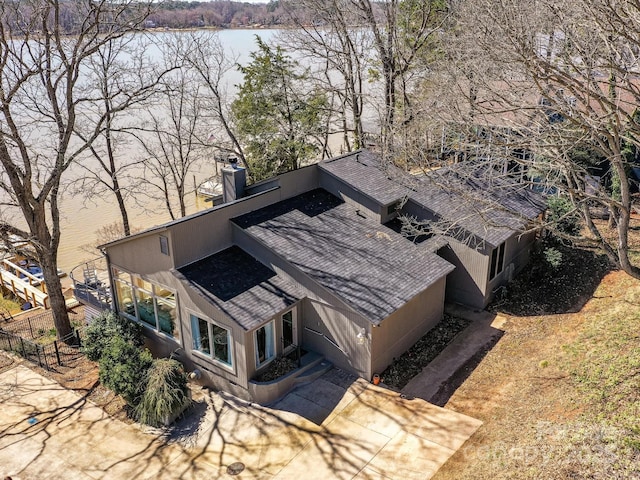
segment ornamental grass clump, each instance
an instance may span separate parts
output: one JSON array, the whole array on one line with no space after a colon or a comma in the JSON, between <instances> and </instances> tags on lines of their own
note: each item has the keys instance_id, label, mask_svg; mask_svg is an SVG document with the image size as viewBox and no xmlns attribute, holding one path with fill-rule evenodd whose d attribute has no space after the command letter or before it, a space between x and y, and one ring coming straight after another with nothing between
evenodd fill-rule
<instances>
[{"instance_id":1,"label":"ornamental grass clump","mask_svg":"<svg viewBox=\"0 0 640 480\"><path fill-rule=\"evenodd\" d=\"M111 312L97 316L86 329L83 350L89 360L98 361L100 383L122 397L131 408L137 420L143 423L154 426L166 425L190 404L190 397L187 385L187 377L180 363L172 359L153 359L151 353L143 347L144 341L142 330L139 324L120 317Z\"/></svg>"},{"instance_id":2,"label":"ornamental grass clump","mask_svg":"<svg viewBox=\"0 0 640 480\"><path fill-rule=\"evenodd\" d=\"M146 386L139 403L135 408L135 415L137 420L142 423L156 427L169 424L174 417L188 407L191 402L187 385L187 378L181 364L173 359L155 359L146 373Z\"/></svg>"}]
</instances>

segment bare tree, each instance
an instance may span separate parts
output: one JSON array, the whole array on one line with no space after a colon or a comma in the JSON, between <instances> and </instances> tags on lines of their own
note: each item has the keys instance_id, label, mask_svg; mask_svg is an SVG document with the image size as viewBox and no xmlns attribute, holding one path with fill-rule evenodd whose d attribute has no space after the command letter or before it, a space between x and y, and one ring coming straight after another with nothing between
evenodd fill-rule
<instances>
[{"instance_id":1,"label":"bare tree","mask_svg":"<svg viewBox=\"0 0 640 480\"><path fill-rule=\"evenodd\" d=\"M57 269L57 255L60 239L60 220L59 201L65 172L89 147L98 135L105 119L99 119L93 132L83 139L73 134L84 105L92 101L93 88L86 84L84 69L92 56L104 46L136 29L147 16L151 5L144 2L120 2L71 0L67 2L56 0L29 0L0 3L0 163L2 167L0 186L3 195L4 217L0 224L0 231L7 241L12 233L30 242L41 265L48 290L58 336L65 337L71 330ZM60 23L64 12L65 23Z\"/></svg>"},{"instance_id":2,"label":"bare tree","mask_svg":"<svg viewBox=\"0 0 640 480\"><path fill-rule=\"evenodd\" d=\"M493 169L520 182L531 182L536 187L555 192L568 199L576 212L580 212L593 237L617 266L632 276L640 278L640 269L630 262L628 247L628 231L633 202L631 169L640 139L640 122L636 114L640 91L638 55L640 49L640 8L636 2L600 0L593 1L573 0L528 2L521 0L474 0L460 5L455 33L447 39L449 76L444 84L450 87L447 101L452 108L447 109L447 120L456 126L466 145L460 146L476 161L490 161L503 166ZM604 212L611 216L616 229L612 240L595 216Z\"/></svg>"},{"instance_id":3,"label":"bare tree","mask_svg":"<svg viewBox=\"0 0 640 480\"><path fill-rule=\"evenodd\" d=\"M296 53L311 59L311 71L315 81L337 101L332 107L343 135L342 142L348 151L362 147L364 143L364 134L363 117L368 74L368 68L373 66L371 52L373 48L371 35L366 30L354 27L358 17L340 0L323 1L319 0L304 0L287 6L288 15L298 28L282 31L283 45L296 45Z\"/></svg>"},{"instance_id":4,"label":"bare tree","mask_svg":"<svg viewBox=\"0 0 640 480\"><path fill-rule=\"evenodd\" d=\"M199 94L201 109L201 121L208 126L210 143L222 155L238 157L247 169L247 173L251 176L251 170L246 161L242 146L237 136L230 112L230 101L228 89L228 74L237 68L237 55L223 46L218 37L217 33L208 31L188 32L173 36L168 47L174 56L184 59L183 68L190 72L193 76L194 81L200 85Z\"/></svg>"},{"instance_id":5,"label":"bare tree","mask_svg":"<svg viewBox=\"0 0 640 480\"><path fill-rule=\"evenodd\" d=\"M144 175L138 179L140 187L144 188L147 194L163 202L172 220L186 215L186 195L193 192L188 186L192 173L203 161L205 152L208 146L208 127L203 121L204 113L200 95L201 87L189 72L181 68L163 79L163 87L150 103L145 114L148 118L141 126L131 130L136 137L143 150ZM176 206L172 199L178 200Z\"/></svg>"},{"instance_id":6,"label":"bare tree","mask_svg":"<svg viewBox=\"0 0 640 480\"><path fill-rule=\"evenodd\" d=\"M127 130L137 121L134 109L145 103L155 92L157 86L163 75L175 67L170 66L162 71L158 71L159 67L146 53L152 45L148 37L141 35L120 38L101 47L88 63L88 77L100 92L90 110L92 117L85 115L87 121L79 123L76 130L79 137L85 140L95 129L90 118L98 119L102 124L98 137L89 146L90 158L77 164L83 171L83 175L75 181L77 193L84 196L86 201L90 201L95 196L101 197L107 192L115 197L121 215L123 235L128 236L131 232L127 207L127 198L135 197L137 190L130 171L138 167L141 161L130 150L133 139Z\"/></svg>"},{"instance_id":7,"label":"bare tree","mask_svg":"<svg viewBox=\"0 0 640 480\"><path fill-rule=\"evenodd\" d=\"M330 67L341 73L345 81L345 92L343 99L351 109L354 130L357 145L361 144L362 90L362 78L375 79L380 77L383 86L382 99L382 110L379 118L383 146L392 147L398 112L402 115L400 124L404 125L413 119L411 108L412 68L429 57L424 53L440 31L447 17L448 7L447 2L439 0L386 0L382 1L360 0L334 0L327 2L306 0L301 3L304 8L297 22L304 30L310 42L315 43L317 47L315 54L329 60ZM364 37L372 43L371 53L364 55L360 45ZM289 7L292 17L301 10L296 8L300 2L292 2ZM311 13L312 19L311 26L305 26L305 19ZM363 61L372 58L365 68Z\"/></svg>"}]
</instances>

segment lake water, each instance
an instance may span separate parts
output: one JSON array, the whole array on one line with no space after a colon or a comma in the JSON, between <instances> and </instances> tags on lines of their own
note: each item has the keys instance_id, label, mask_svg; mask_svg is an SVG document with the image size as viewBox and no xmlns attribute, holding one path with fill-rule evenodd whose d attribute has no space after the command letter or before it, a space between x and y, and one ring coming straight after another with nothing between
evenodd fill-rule
<instances>
[{"instance_id":1,"label":"lake water","mask_svg":"<svg viewBox=\"0 0 640 480\"><path fill-rule=\"evenodd\" d=\"M102 196L94 195L89 201L79 196L66 195L61 201L61 242L58 254L58 266L68 273L76 266L86 261L99 256L99 252L90 246L105 240L97 238L97 231L103 227L122 220L113 194L108 193ZM224 50L237 59L237 64L246 65L251 61L250 54L257 49L254 36L258 35L265 41L274 40L280 30L270 29L257 29L255 30L221 30L217 34ZM138 203L128 202L127 207L132 228L144 229L167 222L170 218L163 201L147 198L141 202L138 198ZM205 161L201 168L194 170L188 186L190 189L213 176L216 171L214 163ZM242 75L236 68L226 73L223 81L230 99L235 94L236 86L242 82ZM210 207L211 204L198 197L194 193L187 197L187 215ZM330 145L334 152L339 153L342 140L341 134L334 134L330 140ZM372 125L376 123L375 113L377 109L367 109L366 104L363 116L366 122ZM293 49L290 55L304 65L313 65L312 60L304 57L302 53ZM158 32L150 34L160 40L167 35L187 35L181 32ZM152 45L146 53L160 58L161 54L159 48ZM79 171L77 167L71 167L68 177L76 177ZM376 82L366 84L365 89L372 94ZM140 153L132 150L126 154L132 157ZM212 146L211 160L215 152Z\"/></svg>"},{"instance_id":2,"label":"lake water","mask_svg":"<svg viewBox=\"0 0 640 480\"><path fill-rule=\"evenodd\" d=\"M102 197L94 196L88 201L78 196L65 196L61 203L61 242L58 256L59 268L67 272L81 263L99 255L98 251L88 252L86 247L98 241L96 233L99 228L122 220L114 196L106 194ZM256 49L255 35L259 35L265 42L275 36L278 30L223 30L217 33L223 46L238 57L238 63L247 64L250 60L250 53ZM169 221L170 217L162 202L148 200L141 207L131 203L127 205L130 218L130 224L140 230ZM193 194L187 197L188 214L211 207L211 204ZM198 184L214 174L215 168L212 162L193 172L195 178L193 182ZM242 75L236 70L232 70L225 78L229 94L233 94L236 85L242 82ZM180 35L180 32L160 32L153 34L160 37L167 35ZM74 175L73 171L69 174Z\"/></svg>"}]
</instances>

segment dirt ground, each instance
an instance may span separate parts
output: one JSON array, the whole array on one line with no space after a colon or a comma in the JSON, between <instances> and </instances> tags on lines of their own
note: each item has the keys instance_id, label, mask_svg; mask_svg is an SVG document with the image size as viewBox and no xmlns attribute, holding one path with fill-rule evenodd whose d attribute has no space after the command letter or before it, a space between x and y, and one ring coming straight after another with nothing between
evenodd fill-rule
<instances>
[{"instance_id":1,"label":"dirt ground","mask_svg":"<svg viewBox=\"0 0 640 480\"><path fill-rule=\"evenodd\" d=\"M530 479L553 478L631 479L640 478L640 430L637 423L640 413L640 360L637 328L640 323L638 308L640 297L640 282L617 270L606 275L590 300L580 311L574 313L528 316L509 316L504 328L506 333L472 371L462 372L467 378L448 401L445 407L481 420L485 423L467 443L437 474L436 479Z\"/></svg>"}]
</instances>

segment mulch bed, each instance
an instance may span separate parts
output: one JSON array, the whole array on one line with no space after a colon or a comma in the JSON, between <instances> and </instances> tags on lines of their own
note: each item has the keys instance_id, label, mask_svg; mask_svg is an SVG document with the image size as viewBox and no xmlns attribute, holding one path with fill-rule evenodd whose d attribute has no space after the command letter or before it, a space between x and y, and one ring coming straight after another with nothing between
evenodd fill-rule
<instances>
[{"instance_id":1,"label":"mulch bed","mask_svg":"<svg viewBox=\"0 0 640 480\"><path fill-rule=\"evenodd\" d=\"M444 350L447 345L463 330L469 325L471 321L445 314L443 320L428 332L406 352L398 358L394 359L393 363L381 374L381 381L387 386L393 389L400 390L414 377Z\"/></svg>"},{"instance_id":2,"label":"mulch bed","mask_svg":"<svg viewBox=\"0 0 640 480\"><path fill-rule=\"evenodd\" d=\"M517 316L525 316L578 312L591 297L605 275L610 271L611 267L606 256L587 249L583 249L565 245L559 242L544 241L532 252L530 262L520 274L502 292L487 309L494 312L500 312ZM555 269L545 260L544 251L548 248L554 248L562 254L561 264Z\"/></svg>"}]
</instances>

